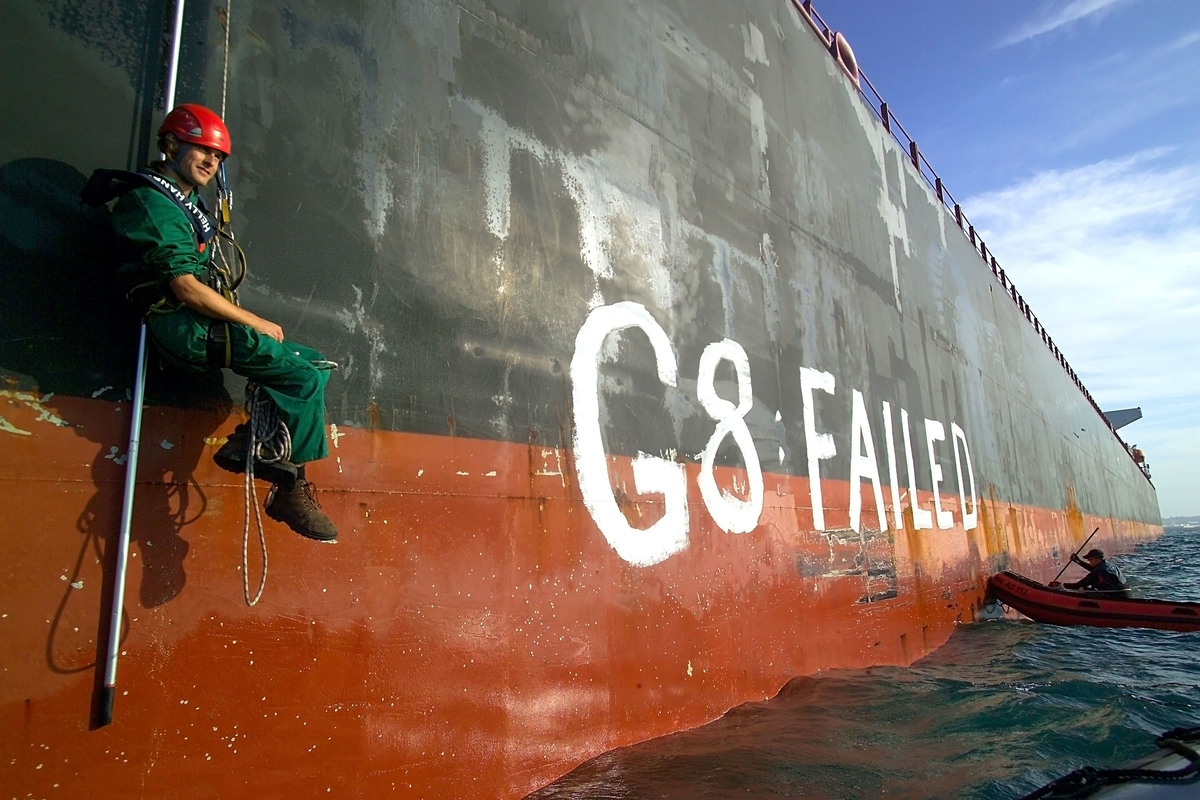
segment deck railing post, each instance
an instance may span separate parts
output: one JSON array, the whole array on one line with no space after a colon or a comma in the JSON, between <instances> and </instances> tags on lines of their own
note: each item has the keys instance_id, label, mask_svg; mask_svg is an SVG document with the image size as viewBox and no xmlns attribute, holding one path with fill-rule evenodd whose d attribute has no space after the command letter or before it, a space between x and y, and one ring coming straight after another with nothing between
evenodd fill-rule
<instances>
[{"instance_id":1,"label":"deck railing post","mask_svg":"<svg viewBox=\"0 0 1200 800\"><path fill-rule=\"evenodd\" d=\"M965 217L961 206L946 189L941 178L933 170L931 165L928 173L921 167L922 156L917 143L904 128L898 119L893 123L893 115L888 104L865 76L860 74L861 79L868 84L878 103L878 114L884 128L902 147L907 140L909 158L915 168L934 188L938 201L948 208L951 202L955 222L961 231L968 236L972 245L1031 324L1071 378L1075 381L1085 396L1092 399L1045 328L1033 313L1029 305L1017 291L975 228ZM813 0L792 0L792 5L809 16L809 20L832 54L849 70L838 48L837 36L813 8ZM856 64L855 72L861 73Z\"/></svg>"}]
</instances>

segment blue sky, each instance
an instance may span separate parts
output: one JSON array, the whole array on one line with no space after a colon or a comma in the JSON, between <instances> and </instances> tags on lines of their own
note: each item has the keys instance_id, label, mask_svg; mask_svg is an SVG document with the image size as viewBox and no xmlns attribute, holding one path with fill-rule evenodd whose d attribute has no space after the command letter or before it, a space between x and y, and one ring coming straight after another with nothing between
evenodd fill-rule
<instances>
[{"instance_id":1,"label":"blue sky","mask_svg":"<svg viewBox=\"0 0 1200 800\"><path fill-rule=\"evenodd\" d=\"M1190 0L926 0L912 4L880 0L817 0L815 7L827 24L847 36L860 66L945 183L1103 409L1142 407L1144 418L1122 429L1123 439L1145 450L1164 516L1200 515L1200 4Z\"/></svg>"}]
</instances>

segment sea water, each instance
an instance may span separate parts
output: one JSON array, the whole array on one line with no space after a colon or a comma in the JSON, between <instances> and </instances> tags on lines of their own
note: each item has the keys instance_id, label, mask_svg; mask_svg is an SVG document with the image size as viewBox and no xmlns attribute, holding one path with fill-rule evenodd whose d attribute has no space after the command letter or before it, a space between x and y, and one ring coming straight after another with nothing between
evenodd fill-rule
<instances>
[{"instance_id":1,"label":"sea water","mask_svg":"<svg viewBox=\"0 0 1200 800\"><path fill-rule=\"evenodd\" d=\"M833 671L792 681L773 699L739 707L707 726L604 754L529 797L533 800L686 800L736 798L1018 798L1082 766L1115 767L1156 751L1155 737L1172 728L1200 726L1200 633L1052 626L1023 621L1000 620L961 626L943 647L910 667ZM1162 538L1111 560L1122 568L1136 596L1200 601L1200 529L1168 526Z\"/></svg>"}]
</instances>

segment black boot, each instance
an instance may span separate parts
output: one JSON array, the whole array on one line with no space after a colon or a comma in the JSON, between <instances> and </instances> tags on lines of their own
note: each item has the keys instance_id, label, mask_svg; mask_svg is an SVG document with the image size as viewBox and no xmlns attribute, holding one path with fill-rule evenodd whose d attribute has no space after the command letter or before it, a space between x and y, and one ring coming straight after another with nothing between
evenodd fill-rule
<instances>
[{"instance_id":1,"label":"black boot","mask_svg":"<svg viewBox=\"0 0 1200 800\"><path fill-rule=\"evenodd\" d=\"M316 488L304 478L299 478L293 487L278 485L272 488L266 499L264 507L267 514L272 519L285 523L294 531L305 537L321 541L334 541L339 533L334 524L321 510L315 498Z\"/></svg>"},{"instance_id":2,"label":"black boot","mask_svg":"<svg viewBox=\"0 0 1200 800\"><path fill-rule=\"evenodd\" d=\"M243 474L246 470L246 457L249 446L250 431L245 423L238 425L225 443L213 456L215 462L221 469L236 474ZM256 458L254 462L254 475L271 483L293 488L297 481L297 467L292 462L284 460L266 462Z\"/></svg>"}]
</instances>

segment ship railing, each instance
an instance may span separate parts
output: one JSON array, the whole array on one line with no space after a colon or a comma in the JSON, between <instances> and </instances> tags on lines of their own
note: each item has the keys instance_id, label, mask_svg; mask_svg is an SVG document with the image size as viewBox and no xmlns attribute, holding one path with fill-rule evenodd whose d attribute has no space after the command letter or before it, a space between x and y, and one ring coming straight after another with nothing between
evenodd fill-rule
<instances>
[{"instance_id":1,"label":"ship railing","mask_svg":"<svg viewBox=\"0 0 1200 800\"><path fill-rule=\"evenodd\" d=\"M813 6L813 0L791 0L793 7L822 41L830 55L855 86L861 96L888 133L908 152L909 161L929 186L984 263L1077 388L1128 452L1130 448L1122 439L1046 329L1027 303L974 226L964 213L961 204L953 197L916 142L892 112L888 104L861 69L845 38L825 22ZM1148 470L1141 471L1149 478Z\"/></svg>"}]
</instances>

